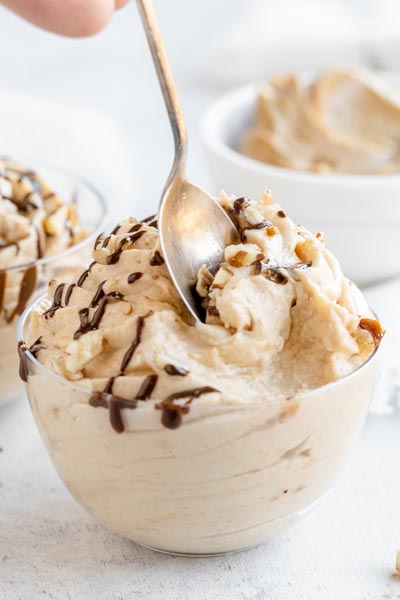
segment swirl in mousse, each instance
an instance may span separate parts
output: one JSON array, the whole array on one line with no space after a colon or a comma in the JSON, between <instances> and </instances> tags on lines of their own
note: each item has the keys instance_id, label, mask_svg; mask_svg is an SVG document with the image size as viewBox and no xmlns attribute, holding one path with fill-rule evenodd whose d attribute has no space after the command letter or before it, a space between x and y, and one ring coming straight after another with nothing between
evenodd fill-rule
<instances>
[{"instance_id":1,"label":"swirl in mousse","mask_svg":"<svg viewBox=\"0 0 400 600\"><path fill-rule=\"evenodd\" d=\"M15 335L16 323L38 286L41 275L38 261L56 256L71 246L75 245L85 238L88 232L80 228L74 201L64 202L46 182L35 172L8 159L0 159L0 338L1 342L0 357L0 374L1 382L0 403L13 399L21 390L17 374L18 364L15 352Z\"/></svg>"},{"instance_id":2,"label":"swirl in mousse","mask_svg":"<svg viewBox=\"0 0 400 600\"><path fill-rule=\"evenodd\" d=\"M193 323L171 282L160 250L156 216L141 222L130 218L96 240L92 263L72 285L50 281L49 298L39 302L25 315L20 343L21 375L26 382L33 413L55 466L72 495L100 522L138 543L165 551L193 554L211 554L237 550L254 545L294 523L332 485L353 438L364 420L373 386L376 351L384 332L357 287L344 277L338 263L325 246L321 234L314 235L293 223L267 191L260 201L222 196L221 203L239 229L242 243L227 247L223 264L201 268L195 287L204 311L205 323Z\"/></svg>"},{"instance_id":3,"label":"swirl in mousse","mask_svg":"<svg viewBox=\"0 0 400 600\"><path fill-rule=\"evenodd\" d=\"M257 99L253 124L241 140L240 149L244 154L259 161L288 169L321 173L382 174L398 173L400 169L400 95L398 90L377 75L364 69L332 69L311 79L292 74L277 76L262 86Z\"/></svg>"}]
</instances>

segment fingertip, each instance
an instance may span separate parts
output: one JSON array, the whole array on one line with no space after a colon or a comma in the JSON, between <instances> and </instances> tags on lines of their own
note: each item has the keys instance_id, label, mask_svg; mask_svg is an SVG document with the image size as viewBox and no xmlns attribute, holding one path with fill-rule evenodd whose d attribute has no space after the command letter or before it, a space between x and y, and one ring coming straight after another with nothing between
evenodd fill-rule
<instances>
[{"instance_id":1,"label":"fingertip","mask_svg":"<svg viewBox=\"0 0 400 600\"><path fill-rule=\"evenodd\" d=\"M128 4L130 0L115 0L115 9L118 10L121 8L122 8Z\"/></svg>"},{"instance_id":2,"label":"fingertip","mask_svg":"<svg viewBox=\"0 0 400 600\"><path fill-rule=\"evenodd\" d=\"M90 37L97 34L107 26L111 19L115 10L119 10L128 4L129 0L86 0L82 8L81 0L69 0L79 5L79 16L71 26L69 33L63 33L72 37Z\"/></svg>"},{"instance_id":3,"label":"fingertip","mask_svg":"<svg viewBox=\"0 0 400 600\"><path fill-rule=\"evenodd\" d=\"M96 34L106 27L116 9L126 5L126 0L35 0L35 4L30 0L0 0L3 4L24 18L42 28L60 35L77 38L82 37L88 37Z\"/></svg>"},{"instance_id":4,"label":"fingertip","mask_svg":"<svg viewBox=\"0 0 400 600\"><path fill-rule=\"evenodd\" d=\"M81 38L90 37L102 31L110 21L115 9L115 0L87 0L83 3L78 0L70 0L70 3L74 5L70 14L71 17L60 24L60 29L56 32L70 37Z\"/></svg>"}]
</instances>

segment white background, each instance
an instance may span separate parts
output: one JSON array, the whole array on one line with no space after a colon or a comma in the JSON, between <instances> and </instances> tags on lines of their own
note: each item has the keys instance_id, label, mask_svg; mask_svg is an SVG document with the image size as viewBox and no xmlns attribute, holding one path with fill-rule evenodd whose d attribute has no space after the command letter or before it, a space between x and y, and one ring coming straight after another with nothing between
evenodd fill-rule
<instances>
[{"instance_id":1,"label":"white background","mask_svg":"<svg viewBox=\"0 0 400 600\"><path fill-rule=\"evenodd\" d=\"M121 600L129 599L204 600L377 600L400 597L400 580L392 575L396 550L400 545L400 482L399 339L398 315L400 284L395 282L367 294L391 332L387 339L378 402L381 414L371 416L344 476L328 499L299 527L252 551L220 558L196 560L167 557L141 549L98 526L69 496L57 478L37 434L25 399L0 410L0 599ZM160 193L172 159L172 145L166 116L135 8L134 4L117 14L105 32L89 40L66 40L33 28L5 10L0 10L0 151L27 154L60 162L90 177L105 191L111 201L114 220L128 213L144 216L156 210ZM400 69L400 9L398 0L278 0L157 0L156 5L188 121L190 143L190 175L215 193L203 165L198 130L200 114L211 100L230 87L286 69L315 69L334 64L365 63L378 68Z\"/></svg>"}]
</instances>

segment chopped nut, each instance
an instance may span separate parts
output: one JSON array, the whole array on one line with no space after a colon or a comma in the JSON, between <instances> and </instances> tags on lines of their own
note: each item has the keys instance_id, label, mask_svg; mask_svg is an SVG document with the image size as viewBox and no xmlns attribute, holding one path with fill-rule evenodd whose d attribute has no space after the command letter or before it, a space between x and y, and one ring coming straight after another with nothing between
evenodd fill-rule
<instances>
[{"instance_id":1,"label":"chopped nut","mask_svg":"<svg viewBox=\"0 0 400 600\"><path fill-rule=\"evenodd\" d=\"M313 253L309 252L312 250L313 244L311 241L303 241L296 244L295 251L297 255L300 259L301 261L306 262L312 258L311 255Z\"/></svg>"},{"instance_id":2,"label":"chopped nut","mask_svg":"<svg viewBox=\"0 0 400 600\"><path fill-rule=\"evenodd\" d=\"M221 267L216 274L212 283L211 288L212 289L222 289L226 284L229 280L231 278L232 274L230 271L223 267Z\"/></svg>"},{"instance_id":3,"label":"chopped nut","mask_svg":"<svg viewBox=\"0 0 400 600\"><path fill-rule=\"evenodd\" d=\"M68 212L67 217L73 228L75 228L79 225L79 221L77 213L76 207L73 203L68 206Z\"/></svg>"},{"instance_id":4,"label":"chopped nut","mask_svg":"<svg viewBox=\"0 0 400 600\"><path fill-rule=\"evenodd\" d=\"M62 204L55 212L51 214L43 220L43 226L45 233L49 236L57 236L61 235L65 228L65 223L67 219L67 208Z\"/></svg>"},{"instance_id":5,"label":"chopped nut","mask_svg":"<svg viewBox=\"0 0 400 600\"><path fill-rule=\"evenodd\" d=\"M254 262L263 258L263 254L260 252L259 247L254 244L240 244L233 246L228 246L225 250L225 257L228 264L234 267L238 268L246 266L249 266L254 263Z\"/></svg>"},{"instance_id":6,"label":"chopped nut","mask_svg":"<svg viewBox=\"0 0 400 600\"><path fill-rule=\"evenodd\" d=\"M267 206L272 204L272 193L270 189L266 189L264 192L260 202L260 204L264 205L268 205Z\"/></svg>"},{"instance_id":7,"label":"chopped nut","mask_svg":"<svg viewBox=\"0 0 400 600\"><path fill-rule=\"evenodd\" d=\"M273 226L266 228L266 231L267 236L272 237L278 234L279 234L279 230L277 227Z\"/></svg>"},{"instance_id":8,"label":"chopped nut","mask_svg":"<svg viewBox=\"0 0 400 600\"><path fill-rule=\"evenodd\" d=\"M376 346L379 345L385 333L385 332L380 323L380 322L374 319L366 318L362 318L359 323L359 327L364 330L368 331L371 335Z\"/></svg>"},{"instance_id":9,"label":"chopped nut","mask_svg":"<svg viewBox=\"0 0 400 600\"><path fill-rule=\"evenodd\" d=\"M245 215L246 221L250 226L255 226L259 224L260 223L269 223L264 220L264 219L263 215L253 206L248 206L245 211Z\"/></svg>"},{"instance_id":10,"label":"chopped nut","mask_svg":"<svg viewBox=\"0 0 400 600\"><path fill-rule=\"evenodd\" d=\"M198 294L202 297L206 297L211 284L212 284L214 278L206 266L207 265L202 265L199 271L198 278L196 284L196 290Z\"/></svg>"},{"instance_id":11,"label":"chopped nut","mask_svg":"<svg viewBox=\"0 0 400 600\"><path fill-rule=\"evenodd\" d=\"M62 360L54 358L50 359L50 368L53 372L62 377L71 381L76 381L83 378L81 372L73 373L69 373L66 369L64 364Z\"/></svg>"},{"instance_id":12,"label":"chopped nut","mask_svg":"<svg viewBox=\"0 0 400 600\"><path fill-rule=\"evenodd\" d=\"M223 191L221 191L220 196L220 201L221 205L224 209L224 210L228 211L232 210L233 202L235 201L236 197Z\"/></svg>"},{"instance_id":13,"label":"chopped nut","mask_svg":"<svg viewBox=\"0 0 400 600\"><path fill-rule=\"evenodd\" d=\"M67 346L66 351L68 356L65 359L65 367L71 374L80 371L85 365L102 351L103 343L103 334L99 331L92 331L83 335L78 339L73 341Z\"/></svg>"}]
</instances>

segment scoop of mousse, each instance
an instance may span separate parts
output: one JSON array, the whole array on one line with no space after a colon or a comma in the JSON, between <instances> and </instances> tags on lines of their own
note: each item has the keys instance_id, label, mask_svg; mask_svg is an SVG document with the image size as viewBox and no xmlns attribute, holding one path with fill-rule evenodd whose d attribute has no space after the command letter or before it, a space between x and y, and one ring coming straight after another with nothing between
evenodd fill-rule
<instances>
[{"instance_id":1,"label":"scoop of mousse","mask_svg":"<svg viewBox=\"0 0 400 600\"><path fill-rule=\"evenodd\" d=\"M22 311L37 283L37 268L33 265L38 259L55 255L78 242L86 236L88 232L81 230L73 200L66 202L61 199L37 173L7 159L0 159L0 325L8 324ZM27 269L5 271L20 265L27 265Z\"/></svg>"},{"instance_id":2,"label":"scoop of mousse","mask_svg":"<svg viewBox=\"0 0 400 600\"><path fill-rule=\"evenodd\" d=\"M272 202L270 193L266 192L259 202L223 195L220 201L240 232L241 243L227 247L223 264L200 268L196 288L205 313L205 323L193 323L171 281L160 250L156 216L140 222L132 218L125 220L108 235L103 234L96 241L91 264L74 283L68 285L52 280L49 285L50 306L34 311L31 316L26 341L40 363L57 374L92 390L91 405L110 409L111 424L118 431L124 431L122 408L140 408L141 402L152 402L156 410L162 409L163 424L175 428L194 402L213 404L267 402L318 387L340 378L358 368L371 354L383 335L382 327L373 317L361 293L353 283L345 278L337 261L324 245L322 234L313 235L303 228L294 224L279 205Z\"/></svg>"},{"instance_id":3,"label":"scoop of mousse","mask_svg":"<svg viewBox=\"0 0 400 600\"><path fill-rule=\"evenodd\" d=\"M293 74L276 77L264 85L260 90L256 105L255 122L251 129L246 132L241 142L241 149L244 154L266 163L290 169L323 173L386 174L400 171L399 141L400 137L400 95L390 84L371 72L363 69L333 69L319 75L310 81Z\"/></svg>"}]
</instances>

